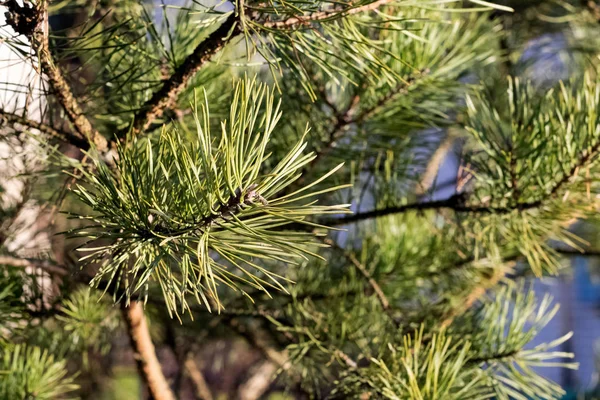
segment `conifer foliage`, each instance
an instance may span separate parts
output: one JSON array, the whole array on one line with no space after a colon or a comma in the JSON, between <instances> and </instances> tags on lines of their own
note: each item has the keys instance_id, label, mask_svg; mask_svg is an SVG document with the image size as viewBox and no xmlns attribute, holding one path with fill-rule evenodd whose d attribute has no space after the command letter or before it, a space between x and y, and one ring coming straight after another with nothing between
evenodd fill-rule
<instances>
[{"instance_id":1,"label":"conifer foliage","mask_svg":"<svg viewBox=\"0 0 600 400\"><path fill-rule=\"evenodd\" d=\"M558 334L552 342L530 345L560 307L548 296L535 296L531 280L568 273L568 254L599 254L571 228L579 221L594 221L600 169L600 83L597 70L600 6L593 2L446 0L177 1L125 0L5 0L0 46L15 62L32 70L31 76L1 75L0 196L0 398L7 400L93 398L119 370L125 341L135 356L142 392L157 400L187 398L190 386L198 399L218 398L218 386L204 378L212 366L200 358L218 341L247 344L249 349L225 348L220 351L250 353L258 366L244 369L228 395L247 400L265 398L270 391L285 392L289 398L372 399L559 399L565 390L542 375L544 367L578 368L566 346L571 335ZM563 56L554 77L539 78L539 66L527 47L541 37L555 37ZM440 167L449 156L461 164L457 173ZM171 363L156 355L159 348L171 351Z\"/></svg>"}]
</instances>

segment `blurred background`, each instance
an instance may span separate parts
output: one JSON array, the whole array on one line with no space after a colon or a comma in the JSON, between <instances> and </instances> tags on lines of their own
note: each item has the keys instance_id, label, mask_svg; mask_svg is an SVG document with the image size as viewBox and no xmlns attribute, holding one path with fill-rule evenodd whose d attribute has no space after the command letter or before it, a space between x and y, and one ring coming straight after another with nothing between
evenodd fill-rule
<instances>
[{"instance_id":1,"label":"blurred background","mask_svg":"<svg viewBox=\"0 0 600 400\"><path fill-rule=\"evenodd\" d=\"M511 74L530 78L537 86L551 86L582 68L583 63L596 63L600 54L600 1L521 0L505 1L496 2L515 8L515 13L495 13L490 17L500 19L508 32L502 43L506 56L502 64ZM570 331L574 332L572 339L563 344L565 352L574 352L581 367L576 371L556 368L544 369L541 374L560 383L568 392L567 398L600 398L600 253L584 256L573 255L565 258L564 273L558 277L547 278L535 283L536 292L551 294L561 306L557 315L531 346L549 341ZM177 381L182 399L252 399L251 395L264 386L264 380L275 371L274 365L263 361L261 356L243 341L229 338L218 340L212 339L199 349L185 349L191 355L187 374L182 375L177 368L175 339L167 324L165 329L153 329L157 351L167 378ZM113 346L107 354L90 353L89 367L81 371L79 381L85 385L86 398L99 400L136 399L143 395L127 336L122 333L113 338ZM27 107L30 118L45 107L44 99L35 97L35 86L41 84L31 66L22 62L18 50L0 42L0 98L3 104L16 101L22 107ZM7 245L10 249L33 255L51 250L58 261L69 255L59 237L38 234L40 226L48 223L46 211L31 205L20 216L20 230ZM435 153L428 154L440 158L441 166L434 182L433 198L445 199L454 193L462 143L439 131L440 142ZM14 157L14 147L2 142L0 146L0 181L3 205L20 201L24 188L20 180L11 178L27 163L27 149L19 149L23 157ZM90 17L103 15L99 10L110 10L110 1L89 1L88 13L75 14L66 11L50 20L53 29L68 30ZM600 249L600 225L592 222L573 225L573 231L588 241L590 248ZM155 16L158 20L166 18L176 23L176 8L170 9L161 5L183 5L185 1L156 1ZM299 398L293 393L282 394L283 386L276 381L260 394L260 398L275 400ZM5 30L4 11L0 5L0 24ZM29 92L13 90L18 86L28 86Z\"/></svg>"}]
</instances>

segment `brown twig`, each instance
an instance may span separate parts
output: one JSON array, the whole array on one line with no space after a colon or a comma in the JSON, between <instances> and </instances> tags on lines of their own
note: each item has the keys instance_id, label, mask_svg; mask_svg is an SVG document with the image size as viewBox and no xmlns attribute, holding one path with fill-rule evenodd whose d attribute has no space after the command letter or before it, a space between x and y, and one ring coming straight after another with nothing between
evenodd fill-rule
<instances>
[{"instance_id":1,"label":"brown twig","mask_svg":"<svg viewBox=\"0 0 600 400\"><path fill-rule=\"evenodd\" d=\"M361 221L395 214L399 214L411 211L422 211L448 209L457 212L487 214L507 214L517 210L522 211L537 208L542 205L542 201L536 201L525 203L519 203L515 205L499 206L471 205L465 204L466 194L458 194L445 199L426 202L411 203L406 205L389 207L380 209L357 213L346 217L326 220L320 223L330 226L338 226Z\"/></svg>"},{"instance_id":2,"label":"brown twig","mask_svg":"<svg viewBox=\"0 0 600 400\"><path fill-rule=\"evenodd\" d=\"M344 249L338 245L332 239L328 238L323 238L323 242L332 247L342 252L347 259L363 276L367 281L375 293L383 309L384 310L388 310L390 306L389 301L380 286L371 275L364 265L359 261L353 253Z\"/></svg>"},{"instance_id":3,"label":"brown twig","mask_svg":"<svg viewBox=\"0 0 600 400\"><path fill-rule=\"evenodd\" d=\"M275 376L276 378L277 366L272 362L267 360L258 365L254 370L252 375L242 384L240 386L238 390L238 400L257 400L262 398L271 386Z\"/></svg>"},{"instance_id":4,"label":"brown twig","mask_svg":"<svg viewBox=\"0 0 600 400\"><path fill-rule=\"evenodd\" d=\"M66 143L68 143L80 148L84 148L87 146L87 142L80 136L72 133L58 130L49 125L31 120L23 116L0 109L0 119L2 119L8 123L22 125L28 128L37 130L46 135L53 138L56 138Z\"/></svg>"},{"instance_id":5,"label":"brown twig","mask_svg":"<svg viewBox=\"0 0 600 400\"><path fill-rule=\"evenodd\" d=\"M196 397L202 400L213 400L213 397L207 382L205 378L193 357L188 356L184 363L185 371L190 378L195 388L196 393Z\"/></svg>"},{"instance_id":6,"label":"brown twig","mask_svg":"<svg viewBox=\"0 0 600 400\"><path fill-rule=\"evenodd\" d=\"M309 15L292 17L281 21L268 21L261 24L263 27L273 29L294 29L303 26L309 25L313 22L322 21L335 18L339 18L364 12L373 11L392 1L393 0L378 0L362 6L356 7L351 6L342 10L334 10L315 12Z\"/></svg>"},{"instance_id":7,"label":"brown twig","mask_svg":"<svg viewBox=\"0 0 600 400\"><path fill-rule=\"evenodd\" d=\"M54 264L46 260L40 260L21 258L10 256L0 256L0 265L2 265L20 268L24 268L41 269L49 274L63 277L68 275L69 271L65 268Z\"/></svg>"},{"instance_id":8,"label":"brown twig","mask_svg":"<svg viewBox=\"0 0 600 400\"><path fill-rule=\"evenodd\" d=\"M380 217L412 211L418 211L446 209L454 210L456 212L490 214L508 214L514 211L523 211L536 209L544 205L547 200L555 198L560 192L563 187L577 177L579 170L589 164L593 160L600 150L600 140L591 147L591 148L584 150L579 158L571 167L571 169L556 182L554 184L543 198L527 202L517 202L503 206L471 205L466 205L467 194L457 194L443 200L426 202L415 203L358 213L346 217L324 221L322 223L329 226L337 226Z\"/></svg>"},{"instance_id":9,"label":"brown twig","mask_svg":"<svg viewBox=\"0 0 600 400\"><path fill-rule=\"evenodd\" d=\"M122 302L122 313L135 355L137 365L144 383L148 386L149 392L154 400L175 400L175 397L162 371L160 363L156 355L155 350L144 314L143 305L137 301L132 301L128 307Z\"/></svg>"},{"instance_id":10,"label":"brown twig","mask_svg":"<svg viewBox=\"0 0 600 400\"><path fill-rule=\"evenodd\" d=\"M308 166L307 169L311 169L326 155L335 147L338 142L344 135L351 125L362 123L391 101L400 95L408 93L408 90L416 83L417 79L427 73L428 71L419 72L400 83L389 91L386 95L382 97L373 105L357 113L360 102L360 94L354 95L345 111L341 112L335 116L333 126L327 135L327 140L323 142L320 148L315 151L315 157ZM297 182L302 183L302 178Z\"/></svg>"}]
</instances>

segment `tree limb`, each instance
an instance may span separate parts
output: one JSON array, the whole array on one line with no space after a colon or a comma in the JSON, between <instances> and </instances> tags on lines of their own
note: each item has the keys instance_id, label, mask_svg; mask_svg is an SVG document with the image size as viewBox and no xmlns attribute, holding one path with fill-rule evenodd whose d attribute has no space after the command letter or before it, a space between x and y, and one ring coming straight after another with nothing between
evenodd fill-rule
<instances>
[{"instance_id":1,"label":"tree limb","mask_svg":"<svg viewBox=\"0 0 600 400\"><path fill-rule=\"evenodd\" d=\"M148 387L151 397L155 400L175 400L175 397L162 371L160 363L157 358L145 317L142 303L132 300L128 308L123 301L122 304L122 313L135 355L136 361L141 378Z\"/></svg>"},{"instance_id":2,"label":"tree limb","mask_svg":"<svg viewBox=\"0 0 600 400\"><path fill-rule=\"evenodd\" d=\"M80 136L72 133L58 130L49 125L32 120L29 119L23 116L0 109L0 118L10 124L17 124L22 125L28 128L37 130L50 137L56 138L62 141L73 145L79 148L84 148L87 146L87 142Z\"/></svg>"},{"instance_id":3,"label":"tree limb","mask_svg":"<svg viewBox=\"0 0 600 400\"><path fill-rule=\"evenodd\" d=\"M57 99L77 133L83 138L94 144L99 151L107 151L109 142L97 131L93 127L91 123L83 112L69 85L63 75L59 67L55 64L50 51L47 0L41 0L32 6L26 3L22 6L16 1L12 0L5 3L8 10L7 21L15 31L28 37L31 41L32 48L37 54L41 70L47 77ZM86 150L88 146L86 142L83 148L80 138L71 144ZM70 135L69 139L77 137Z\"/></svg>"},{"instance_id":4,"label":"tree limb","mask_svg":"<svg viewBox=\"0 0 600 400\"><path fill-rule=\"evenodd\" d=\"M276 376L277 366L272 362L267 360L258 365L254 370L254 373L238 388L238 396L239 400L257 400L262 398L272 385L274 376Z\"/></svg>"},{"instance_id":5,"label":"tree limb","mask_svg":"<svg viewBox=\"0 0 600 400\"><path fill-rule=\"evenodd\" d=\"M455 194L447 199L427 202L415 203L358 213L341 218L324 221L322 223L329 226L337 226L351 223L409 211L420 211L440 209L449 209L456 212L490 214L508 214L514 211L524 211L539 208L548 200L557 197L563 187L577 177L579 170L592 162L600 150L600 140L591 147L591 148L584 150L578 160L572 165L570 170L557 181L554 184L543 198L527 202L518 202L504 206L466 205L467 194L463 193Z\"/></svg>"},{"instance_id":6,"label":"tree limb","mask_svg":"<svg viewBox=\"0 0 600 400\"><path fill-rule=\"evenodd\" d=\"M536 208L542 205L542 201L536 201L525 203L519 203L513 206L491 206L469 205L465 204L465 194L457 194L445 199L426 202L421 202L398 206L390 207L358 213L345 217L323 221L320 223L330 226L338 226L385 216L413 211L419 211L449 209L458 212L488 214L507 214L516 210L523 211Z\"/></svg>"},{"instance_id":7,"label":"tree limb","mask_svg":"<svg viewBox=\"0 0 600 400\"><path fill-rule=\"evenodd\" d=\"M195 388L197 398L204 400L213 400L213 396L207 383L202 372L193 358L194 357L188 357L185 361L184 365L185 371L190 378Z\"/></svg>"},{"instance_id":8,"label":"tree limb","mask_svg":"<svg viewBox=\"0 0 600 400\"><path fill-rule=\"evenodd\" d=\"M45 260L38 260L21 258L9 256L0 256L0 265L22 268L41 269L49 274L63 277L68 275L69 273L67 269L57 265Z\"/></svg>"}]
</instances>

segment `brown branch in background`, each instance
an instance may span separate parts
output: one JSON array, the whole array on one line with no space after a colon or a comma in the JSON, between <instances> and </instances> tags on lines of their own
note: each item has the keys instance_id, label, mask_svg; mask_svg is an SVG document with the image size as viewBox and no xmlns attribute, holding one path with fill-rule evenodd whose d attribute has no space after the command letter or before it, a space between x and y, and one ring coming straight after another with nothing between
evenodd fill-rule
<instances>
[{"instance_id":1,"label":"brown branch in background","mask_svg":"<svg viewBox=\"0 0 600 400\"><path fill-rule=\"evenodd\" d=\"M456 136L450 130L444 139L443 139L438 147L430 158L424 172L421 177L420 181L417 185L414 193L418 196L425 195L432 187L438 174L441 165L450 151L453 147L456 140Z\"/></svg>"},{"instance_id":2,"label":"brown branch in background","mask_svg":"<svg viewBox=\"0 0 600 400\"><path fill-rule=\"evenodd\" d=\"M63 277L68 275L69 271L65 268L54 264L49 261L45 260L38 260L14 257L10 256L0 256L0 265L2 265L20 268L26 268L39 269L49 274Z\"/></svg>"},{"instance_id":3,"label":"brown branch in background","mask_svg":"<svg viewBox=\"0 0 600 400\"><path fill-rule=\"evenodd\" d=\"M258 335L256 330L249 330L235 318L224 318L224 320L232 330L239 334L243 338L253 347L260 351L267 359L278 365L278 367L285 371L291 368L291 364L286 353L285 352L281 352L272 347L266 340Z\"/></svg>"},{"instance_id":4,"label":"brown branch in background","mask_svg":"<svg viewBox=\"0 0 600 400\"><path fill-rule=\"evenodd\" d=\"M595 19L599 22L600 22L600 5L593 0L588 0L586 5Z\"/></svg>"},{"instance_id":5,"label":"brown branch in background","mask_svg":"<svg viewBox=\"0 0 600 400\"><path fill-rule=\"evenodd\" d=\"M274 376L276 377L277 367L272 361L264 361L254 368L253 373L245 382L241 384L238 390L238 400L258 400L262 398L272 385Z\"/></svg>"},{"instance_id":6,"label":"brown branch in background","mask_svg":"<svg viewBox=\"0 0 600 400\"><path fill-rule=\"evenodd\" d=\"M103 151L108 150L108 142L99 132L94 129L91 123L83 112L68 83L64 77L59 67L55 64L50 51L47 0L41 0L33 6L27 3L22 6L15 0L11 0L4 3L8 10L7 17L8 24L17 32L30 38L33 50L36 52L41 70L47 77L54 94L61 105L79 137L72 144L81 148L81 139L85 138L90 142L94 143L98 150ZM84 149L88 147L86 142ZM69 139L74 137L70 134Z\"/></svg>"},{"instance_id":7,"label":"brown branch in background","mask_svg":"<svg viewBox=\"0 0 600 400\"><path fill-rule=\"evenodd\" d=\"M203 400L213 400L213 397L207 382L206 381L202 372L195 361L192 356L188 356L184 363L185 372L190 378L194 386L196 393L196 398Z\"/></svg>"},{"instance_id":8,"label":"brown branch in background","mask_svg":"<svg viewBox=\"0 0 600 400\"><path fill-rule=\"evenodd\" d=\"M222 24L201 43L193 51L169 78L165 81L163 85L140 109L134 116L133 127L133 132L137 134L149 128L156 119L161 117L166 110L174 108L176 104L178 96L187 86L196 73L220 50L234 37L241 33L238 23L238 18L235 13L231 13ZM127 132L120 132L121 136Z\"/></svg>"},{"instance_id":9,"label":"brown branch in background","mask_svg":"<svg viewBox=\"0 0 600 400\"><path fill-rule=\"evenodd\" d=\"M82 137L71 133L58 130L49 125L31 120L23 116L0 109L0 119L1 119L10 124L18 124L30 129L35 129L48 136L73 145L79 148L84 148L87 146L87 142Z\"/></svg>"},{"instance_id":10,"label":"brown branch in background","mask_svg":"<svg viewBox=\"0 0 600 400\"><path fill-rule=\"evenodd\" d=\"M131 301L129 308L122 302L122 313L135 355L136 361L140 375L147 386L151 396L155 400L175 400L175 397L162 371L160 363L156 355L155 350L144 314L143 305L137 301Z\"/></svg>"},{"instance_id":11,"label":"brown branch in background","mask_svg":"<svg viewBox=\"0 0 600 400\"><path fill-rule=\"evenodd\" d=\"M383 291L379 285L371 275L364 265L360 262L352 252L346 250L341 247L330 238L323 238L323 242L335 249L343 253L344 255L352 264L363 276L367 281L377 296L381 305L384 310L388 310L390 306L389 301Z\"/></svg>"}]
</instances>

